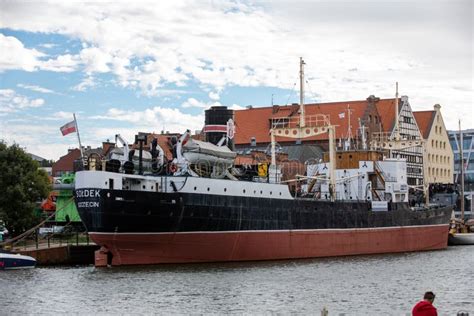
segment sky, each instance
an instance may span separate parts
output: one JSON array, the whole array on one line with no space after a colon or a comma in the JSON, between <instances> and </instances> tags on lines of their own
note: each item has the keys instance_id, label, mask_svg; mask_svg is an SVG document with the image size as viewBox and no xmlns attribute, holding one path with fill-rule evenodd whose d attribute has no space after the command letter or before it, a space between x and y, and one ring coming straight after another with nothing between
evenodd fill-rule
<instances>
[{"instance_id":1,"label":"sky","mask_svg":"<svg viewBox=\"0 0 474 316\"><path fill-rule=\"evenodd\" d=\"M45 158L56 160L70 149L78 146L75 134L61 135L59 127L70 121L75 112L83 145L98 146L107 139L114 141L114 134L120 134L131 142L136 132L179 132L200 130L204 123L204 110L214 105L223 105L236 109L276 104L284 105L299 101L298 88L299 56L305 59L305 101L309 103L366 99L370 95L385 98L395 97L395 82L399 82L399 93L408 96L413 111L432 110L434 104L440 104L446 127L457 130L460 118L463 129L474 128L473 83L473 29L474 5L470 0L434 1L417 0L411 1L298 1L147 1L81 2L77 1L35 2L0 0L0 138L10 144L17 143L28 151Z\"/></svg>"}]
</instances>

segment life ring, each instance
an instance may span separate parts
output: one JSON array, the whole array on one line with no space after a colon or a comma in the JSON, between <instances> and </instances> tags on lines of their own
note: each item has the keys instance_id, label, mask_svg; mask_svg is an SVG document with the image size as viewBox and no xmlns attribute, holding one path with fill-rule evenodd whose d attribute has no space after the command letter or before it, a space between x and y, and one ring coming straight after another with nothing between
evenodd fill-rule
<instances>
[{"instance_id":1,"label":"life ring","mask_svg":"<svg viewBox=\"0 0 474 316\"><path fill-rule=\"evenodd\" d=\"M171 173L175 173L178 169L176 164L174 163L173 163L169 165L169 170Z\"/></svg>"}]
</instances>

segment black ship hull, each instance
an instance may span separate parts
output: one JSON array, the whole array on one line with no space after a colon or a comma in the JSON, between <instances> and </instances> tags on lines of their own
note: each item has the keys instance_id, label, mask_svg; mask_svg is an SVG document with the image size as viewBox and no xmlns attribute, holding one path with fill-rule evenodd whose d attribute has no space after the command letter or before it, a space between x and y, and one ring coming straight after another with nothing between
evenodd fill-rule
<instances>
[{"instance_id":1,"label":"black ship hull","mask_svg":"<svg viewBox=\"0 0 474 316\"><path fill-rule=\"evenodd\" d=\"M410 251L441 249L447 246L448 224L452 208L448 207L413 212L405 203L393 204L389 211L371 211L369 203L362 201L340 202L319 201L308 199L278 199L175 192L170 193L98 189L78 189L75 194L79 213L91 236L102 248L97 255L97 265L103 265L108 261L114 265L127 264L150 264L168 262L196 262L250 260L264 260Z\"/></svg>"}]
</instances>

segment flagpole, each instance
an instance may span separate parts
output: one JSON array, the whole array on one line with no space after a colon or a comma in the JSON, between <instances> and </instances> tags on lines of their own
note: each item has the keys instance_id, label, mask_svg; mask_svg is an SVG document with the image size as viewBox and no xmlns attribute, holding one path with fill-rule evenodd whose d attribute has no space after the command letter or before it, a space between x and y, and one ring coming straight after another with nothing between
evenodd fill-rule
<instances>
[{"instance_id":1,"label":"flagpole","mask_svg":"<svg viewBox=\"0 0 474 316\"><path fill-rule=\"evenodd\" d=\"M81 156L81 162L84 168L84 164L83 157L84 157L83 153L83 149L81 143L79 131L75 114L74 112L73 115L76 129L76 133L78 138L79 145Z\"/></svg>"}]
</instances>

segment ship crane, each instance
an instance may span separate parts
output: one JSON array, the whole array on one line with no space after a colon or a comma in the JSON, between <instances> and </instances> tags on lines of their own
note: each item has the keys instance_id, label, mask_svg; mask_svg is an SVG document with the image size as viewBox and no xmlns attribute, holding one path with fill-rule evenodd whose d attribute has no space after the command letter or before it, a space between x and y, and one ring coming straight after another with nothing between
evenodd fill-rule
<instances>
[{"instance_id":1,"label":"ship crane","mask_svg":"<svg viewBox=\"0 0 474 316\"><path fill-rule=\"evenodd\" d=\"M120 159L122 163L128 161L129 157L129 146L127 142L120 134L116 134L115 137L115 142L117 145L119 140L122 143L123 147L123 157Z\"/></svg>"},{"instance_id":2,"label":"ship crane","mask_svg":"<svg viewBox=\"0 0 474 316\"><path fill-rule=\"evenodd\" d=\"M329 182L331 194L331 200L335 200L335 165L335 126L330 124L329 116L321 114L306 116L304 106L304 61L300 56L300 102L299 117L290 117L272 118L270 131L271 141L271 164L269 170L269 182L274 183L280 183L281 179L281 169L276 165L275 137L283 137L297 139L301 139L327 133L329 134L329 167L330 171L329 178Z\"/></svg>"}]
</instances>

